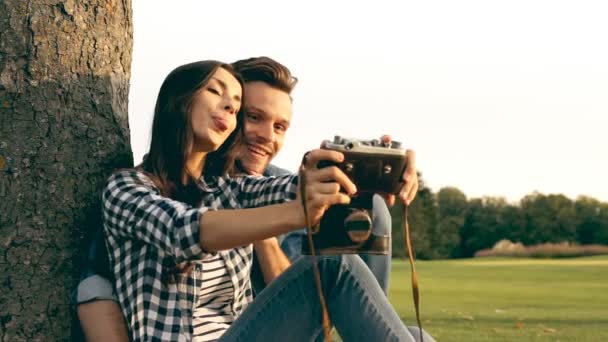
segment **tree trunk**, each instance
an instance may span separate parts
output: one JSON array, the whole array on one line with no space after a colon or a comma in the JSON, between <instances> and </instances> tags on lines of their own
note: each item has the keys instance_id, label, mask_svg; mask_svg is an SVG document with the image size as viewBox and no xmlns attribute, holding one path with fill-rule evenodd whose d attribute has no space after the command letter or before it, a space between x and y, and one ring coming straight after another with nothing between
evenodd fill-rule
<instances>
[{"instance_id":1,"label":"tree trunk","mask_svg":"<svg viewBox=\"0 0 608 342\"><path fill-rule=\"evenodd\" d=\"M78 272L88 230L99 229L100 193L105 181L113 169L132 165L127 114L132 42L132 12L130 0L63 0L2 0L0 5L0 341L54 341L71 339L77 330L70 298L78 279Z\"/></svg>"}]
</instances>

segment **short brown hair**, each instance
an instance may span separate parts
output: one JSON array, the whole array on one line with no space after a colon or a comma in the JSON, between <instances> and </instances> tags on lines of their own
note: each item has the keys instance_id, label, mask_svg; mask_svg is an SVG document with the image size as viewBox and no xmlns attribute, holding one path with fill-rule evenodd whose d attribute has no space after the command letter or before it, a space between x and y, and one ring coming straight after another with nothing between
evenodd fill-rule
<instances>
[{"instance_id":1,"label":"short brown hair","mask_svg":"<svg viewBox=\"0 0 608 342\"><path fill-rule=\"evenodd\" d=\"M290 95L298 80L298 79L292 75L290 70L285 66L278 62L268 57L263 56L261 57L254 57L237 61L231 64L235 70L235 71L241 75L243 80L245 83L258 81L263 82Z\"/></svg>"}]
</instances>

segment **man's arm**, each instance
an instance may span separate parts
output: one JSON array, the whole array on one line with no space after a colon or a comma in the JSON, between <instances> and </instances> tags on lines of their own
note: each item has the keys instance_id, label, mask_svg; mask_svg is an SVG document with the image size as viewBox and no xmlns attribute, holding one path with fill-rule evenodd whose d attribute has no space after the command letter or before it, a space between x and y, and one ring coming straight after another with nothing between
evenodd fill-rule
<instances>
[{"instance_id":1,"label":"man's arm","mask_svg":"<svg viewBox=\"0 0 608 342\"><path fill-rule=\"evenodd\" d=\"M75 292L73 299L77 309L77 313L86 341L109 341L116 342L129 341L128 334L128 329L120 307L116 299L111 280L111 275L107 251L102 231L99 229L89 249L85 266L82 270L81 279Z\"/></svg>"},{"instance_id":2,"label":"man's arm","mask_svg":"<svg viewBox=\"0 0 608 342\"><path fill-rule=\"evenodd\" d=\"M281 249L277 239L273 237L263 240L254 243L254 248L259 262L265 284L268 284L275 279L286 269L291 265L290 261Z\"/></svg>"},{"instance_id":3,"label":"man's arm","mask_svg":"<svg viewBox=\"0 0 608 342\"><path fill-rule=\"evenodd\" d=\"M252 280L254 284L254 288L259 292L264 286L264 284L268 284L279 276L283 271L289 267L291 263L289 259L281 248L276 238L270 238L254 243L254 258L257 262L253 265L252 274ZM266 169L263 176L280 176L290 174L288 170L270 164ZM260 272L262 275L263 285L259 276Z\"/></svg>"},{"instance_id":4,"label":"man's arm","mask_svg":"<svg viewBox=\"0 0 608 342\"><path fill-rule=\"evenodd\" d=\"M118 304L112 300L95 300L95 301L79 304L77 308L78 317L87 342L104 342L108 341L115 342L125 342L129 341L128 332L124 317Z\"/></svg>"}]
</instances>

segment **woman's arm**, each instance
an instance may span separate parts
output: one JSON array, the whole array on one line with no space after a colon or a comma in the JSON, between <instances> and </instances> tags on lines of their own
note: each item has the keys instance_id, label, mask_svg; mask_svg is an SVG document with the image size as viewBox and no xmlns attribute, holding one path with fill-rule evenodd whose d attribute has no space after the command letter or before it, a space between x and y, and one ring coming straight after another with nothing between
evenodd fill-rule
<instances>
[{"instance_id":1,"label":"woman's arm","mask_svg":"<svg viewBox=\"0 0 608 342\"><path fill-rule=\"evenodd\" d=\"M257 208L209 211L201 214L200 223L200 236L203 237L200 242L201 247L208 252L213 252L245 245L285 233L303 226L304 216L301 204L295 201Z\"/></svg>"},{"instance_id":2,"label":"woman's arm","mask_svg":"<svg viewBox=\"0 0 608 342\"><path fill-rule=\"evenodd\" d=\"M356 187L344 173L336 167L328 167L319 169L315 166L322 160L340 162L344 159L340 152L319 149L309 153L303 170L300 174L301 178L296 191L296 201L256 208L231 210L208 211L201 214L200 227L201 247L209 252L236 247L280 235L307 225L299 189L304 184L305 201L308 211L308 223L313 226L319 222L323 214L332 204L347 204L351 201L349 194L356 193ZM253 181L241 191L248 204L261 205L273 200L280 201L283 196L291 191L289 187L279 188L273 181L264 183L257 183Z\"/></svg>"},{"instance_id":3,"label":"woman's arm","mask_svg":"<svg viewBox=\"0 0 608 342\"><path fill-rule=\"evenodd\" d=\"M211 252L241 246L282 234L307 225L298 190L295 201L258 208L226 210L209 210L209 208L193 208L181 202L162 196L147 177L140 172L134 171L122 171L111 177L102 196L104 223L104 227L109 234L134 238L156 247L175 257L178 262L199 255L204 251ZM353 194L357 191L354 185L343 172L336 167L317 169L316 166L320 160L341 162L344 156L339 152L324 150L315 150L309 154L303 175L305 182L306 203L309 215L308 220L311 225L316 225L327 208L335 204L348 204L350 200L349 194ZM289 193L294 194L287 182L284 188L258 187L254 184L244 196L254 203L277 200ZM341 187L346 193L340 192Z\"/></svg>"},{"instance_id":4,"label":"woman's arm","mask_svg":"<svg viewBox=\"0 0 608 342\"><path fill-rule=\"evenodd\" d=\"M103 206L104 226L108 234L118 237L134 239L153 246L176 258L177 262L190 259L206 251L212 252L244 245L289 231L302 226L304 221L300 202L293 202L253 209L236 209L210 210L206 207L194 208L181 202L162 196L146 176L136 171L123 171L112 175L102 197Z\"/></svg>"}]
</instances>

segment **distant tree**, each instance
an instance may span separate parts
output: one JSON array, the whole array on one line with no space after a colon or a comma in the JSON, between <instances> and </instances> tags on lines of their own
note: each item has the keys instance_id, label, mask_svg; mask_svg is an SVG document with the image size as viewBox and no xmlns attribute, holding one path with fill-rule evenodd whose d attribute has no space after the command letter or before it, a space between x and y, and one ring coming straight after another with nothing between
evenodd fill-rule
<instances>
[{"instance_id":1,"label":"distant tree","mask_svg":"<svg viewBox=\"0 0 608 342\"><path fill-rule=\"evenodd\" d=\"M521 200L521 207L526 219L526 229L528 233L526 244L534 244L546 242L576 241L576 234L577 220L575 207L573 202L564 195L546 195L538 193L534 193L526 196Z\"/></svg>"},{"instance_id":2,"label":"distant tree","mask_svg":"<svg viewBox=\"0 0 608 342\"><path fill-rule=\"evenodd\" d=\"M455 257L459 256L460 238L460 230L464 224L464 220L467 208L467 199L463 192L454 187L443 187L437 194L437 201L438 223L433 235L433 249L437 256L441 258Z\"/></svg>"},{"instance_id":3,"label":"distant tree","mask_svg":"<svg viewBox=\"0 0 608 342\"><path fill-rule=\"evenodd\" d=\"M464 257L472 257L477 250L489 248L502 239L532 245L541 243L569 241L584 244L608 244L608 204L589 197L579 197L575 202L560 194L545 195L535 192L524 197L518 205L510 204L502 197L485 197L468 200L462 191L454 187L444 187L435 195L424 184L420 176L420 189L416 200L410 208L410 221L412 228L412 237L415 244L414 248L419 258L426 259ZM402 213L400 206L391 209L393 220L393 256L400 257L404 255L402 227L401 223Z\"/></svg>"},{"instance_id":4,"label":"distant tree","mask_svg":"<svg viewBox=\"0 0 608 342\"><path fill-rule=\"evenodd\" d=\"M501 211L498 226L497 237L497 241L504 238L514 242L520 242L527 241L526 237L528 234L525 216L520 207L516 205L507 204Z\"/></svg>"},{"instance_id":5,"label":"distant tree","mask_svg":"<svg viewBox=\"0 0 608 342\"><path fill-rule=\"evenodd\" d=\"M594 238L595 243L603 244L608 245L608 203L602 203L600 206L599 222L600 222L597 233L595 235L595 240Z\"/></svg>"},{"instance_id":6,"label":"distant tree","mask_svg":"<svg viewBox=\"0 0 608 342\"><path fill-rule=\"evenodd\" d=\"M435 256L431 240L436 224L436 206L434 197L432 191L425 184L420 173L418 174L419 184L419 190L415 200L408 209L409 221L413 247L417 257L423 259L431 259ZM392 241L393 257L397 257L402 258L408 254L404 246L405 237L403 230L403 212L401 203L397 203L391 208L392 224Z\"/></svg>"},{"instance_id":7,"label":"distant tree","mask_svg":"<svg viewBox=\"0 0 608 342\"><path fill-rule=\"evenodd\" d=\"M482 200L478 198L469 200L467 211L464 218L463 225L460 230L460 241L459 256L464 257L472 257L476 250L483 248L482 243L479 242L477 237L480 231L483 230L484 209Z\"/></svg>"},{"instance_id":8,"label":"distant tree","mask_svg":"<svg viewBox=\"0 0 608 342\"><path fill-rule=\"evenodd\" d=\"M576 233L578 242L582 244L590 244L595 243L604 244L608 244L608 204L599 201L591 197L581 196L574 203L575 210L578 221Z\"/></svg>"},{"instance_id":9,"label":"distant tree","mask_svg":"<svg viewBox=\"0 0 608 342\"><path fill-rule=\"evenodd\" d=\"M439 219L447 217L463 217L467 208L467 200L466 196L462 191L455 187L444 187L439 190L437 194L438 215Z\"/></svg>"},{"instance_id":10,"label":"distant tree","mask_svg":"<svg viewBox=\"0 0 608 342\"><path fill-rule=\"evenodd\" d=\"M76 283L80 257L79 252L86 231L99 225L99 201L101 188L113 167L131 165L127 112L132 40L132 22L131 1L97 0L80 1L0 0L0 335L2 341L70 341L72 329L70 297Z\"/></svg>"},{"instance_id":11,"label":"distant tree","mask_svg":"<svg viewBox=\"0 0 608 342\"><path fill-rule=\"evenodd\" d=\"M504 236L501 231L502 223L502 213L507 206L506 201L502 198L485 197L480 199L474 199L470 200L468 206L463 225L460 231L460 256L465 257L473 256L475 252L481 249L490 248Z\"/></svg>"}]
</instances>

